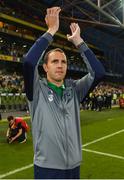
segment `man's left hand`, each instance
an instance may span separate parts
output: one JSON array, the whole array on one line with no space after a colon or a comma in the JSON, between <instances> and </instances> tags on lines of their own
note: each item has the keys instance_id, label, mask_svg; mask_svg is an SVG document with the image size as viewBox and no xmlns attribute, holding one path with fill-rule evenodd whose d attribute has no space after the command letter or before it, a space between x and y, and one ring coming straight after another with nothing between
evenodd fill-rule
<instances>
[{"instance_id":1,"label":"man's left hand","mask_svg":"<svg viewBox=\"0 0 124 180\"><path fill-rule=\"evenodd\" d=\"M71 23L70 27L72 35L71 33L71 35L67 34L67 37L68 41L72 42L75 46L78 46L81 42L82 44L83 40L80 35L80 28L78 24L79 23Z\"/></svg>"}]
</instances>

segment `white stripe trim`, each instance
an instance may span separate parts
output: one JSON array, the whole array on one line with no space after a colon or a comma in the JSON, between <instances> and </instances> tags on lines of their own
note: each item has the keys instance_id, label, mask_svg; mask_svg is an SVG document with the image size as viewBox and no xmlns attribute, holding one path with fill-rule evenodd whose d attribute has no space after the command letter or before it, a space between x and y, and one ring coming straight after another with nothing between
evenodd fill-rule
<instances>
[{"instance_id":1,"label":"white stripe trim","mask_svg":"<svg viewBox=\"0 0 124 180\"><path fill-rule=\"evenodd\" d=\"M110 157L124 160L124 157L122 156L115 155L113 154L105 153L93 150L82 148L82 150L88 152L97 154Z\"/></svg>"}]
</instances>

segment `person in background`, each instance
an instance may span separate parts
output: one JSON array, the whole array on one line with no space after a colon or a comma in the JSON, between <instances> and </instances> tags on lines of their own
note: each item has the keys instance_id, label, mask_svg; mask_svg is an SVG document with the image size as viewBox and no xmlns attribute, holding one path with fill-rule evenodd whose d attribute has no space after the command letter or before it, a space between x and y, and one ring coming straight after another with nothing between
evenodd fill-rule
<instances>
[{"instance_id":1,"label":"person in background","mask_svg":"<svg viewBox=\"0 0 124 180\"><path fill-rule=\"evenodd\" d=\"M85 43L80 34L80 26L76 23L71 23L70 27L71 31L71 35L67 35L68 41L72 42L79 51L83 60L86 64L88 72L87 75L78 80L72 80L64 79L67 71L67 58L63 50L58 48L48 51L43 58L43 54L46 50L48 46L52 41L55 34L59 28L59 14L61 10L59 6L47 9L45 20L48 28L47 32L40 37L33 45L25 56L24 59L24 78L26 95L28 99L32 123L32 129L34 149L34 179L80 179L80 166L82 159L82 145L81 141L80 120L80 102L82 102L84 98L93 84L97 82L103 77L105 73L104 69L102 65L96 58L92 51L88 47ZM43 59L43 67L46 73L46 78L40 78L38 71L38 66L41 56Z\"/></svg>"},{"instance_id":2,"label":"person in background","mask_svg":"<svg viewBox=\"0 0 124 180\"><path fill-rule=\"evenodd\" d=\"M21 118L19 117L15 118L12 116L8 116L7 119L9 123L9 129L8 127L6 135L7 139L7 142L10 143L17 142L22 143L26 142L27 138L27 134L26 132L28 131L29 127L25 121Z\"/></svg>"}]
</instances>

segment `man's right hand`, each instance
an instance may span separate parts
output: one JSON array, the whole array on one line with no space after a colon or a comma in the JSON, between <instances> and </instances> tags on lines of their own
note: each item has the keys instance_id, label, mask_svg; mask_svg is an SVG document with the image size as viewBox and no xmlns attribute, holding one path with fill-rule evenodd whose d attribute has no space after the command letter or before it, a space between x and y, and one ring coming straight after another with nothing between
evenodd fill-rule
<instances>
[{"instance_id":1,"label":"man's right hand","mask_svg":"<svg viewBox=\"0 0 124 180\"><path fill-rule=\"evenodd\" d=\"M46 32L49 32L52 36L58 31L59 27L59 14L61 10L61 8L59 7L52 7L54 8L49 8L47 9L47 13L45 19L46 23L48 27L48 31Z\"/></svg>"}]
</instances>

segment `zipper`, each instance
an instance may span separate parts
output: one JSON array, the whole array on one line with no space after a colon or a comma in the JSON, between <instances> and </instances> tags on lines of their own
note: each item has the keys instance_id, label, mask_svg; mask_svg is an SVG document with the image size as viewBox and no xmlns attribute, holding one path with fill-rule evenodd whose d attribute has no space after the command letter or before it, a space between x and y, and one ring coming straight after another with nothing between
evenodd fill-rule
<instances>
[{"instance_id":1,"label":"zipper","mask_svg":"<svg viewBox=\"0 0 124 180\"><path fill-rule=\"evenodd\" d=\"M66 119L65 119L65 110L64 110L64 96L62 97L61 104L62 104L62 112L63 112L64 126L65 126L65 139L66 139L65 150L66 151L65 153L66 153L66 168L68 168L68 165L69 165L69 159L68 159L68 136L67 136L67 125L66 125ZM64 93L64 92L63 92ZM63 95L64 95L64 94Z\"/></svg>"}]
</instances>

